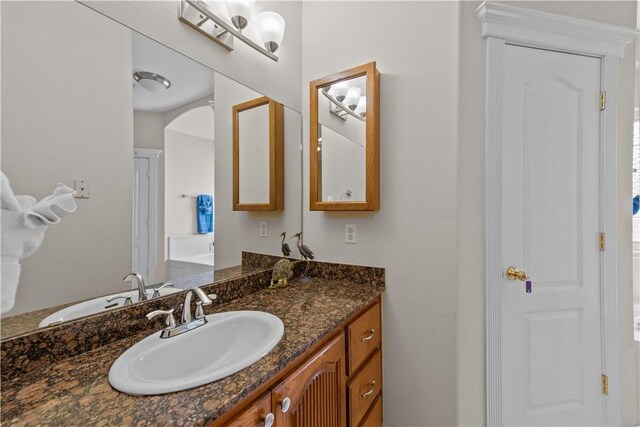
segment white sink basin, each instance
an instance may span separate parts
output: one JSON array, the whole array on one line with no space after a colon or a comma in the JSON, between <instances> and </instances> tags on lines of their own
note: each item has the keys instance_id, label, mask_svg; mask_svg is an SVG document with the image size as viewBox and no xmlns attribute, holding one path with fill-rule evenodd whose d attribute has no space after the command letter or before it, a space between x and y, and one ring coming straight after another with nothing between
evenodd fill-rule
<instances>
[{"instance_id":1,"label":"white sink basin","mask_svg":"<svg viewBox=\"0 0 640 427\"><path fill-rule=\"evenodd\" d=\"M39 323L39 327L45 327L58 322L70 320L122 307L125 301L124 299L119 299L109 303L105 301L109 296L126 295L130 294L133 303L138 302L138 291L136 289L130 291L122 292L108 296L105 296L82 302L62 309L46 317ZM160 290L160 295L162 296L182 291L182 289L167 287ZM153 293L153 288L147 291L147 295L150 299Z\"/></svg>"},{"instance_id":2,"label":"white sink basin","mask_svg":"<svg viewBox=\"0 0 640 427\"><path fill-rule=\"evenodd\" d=\"M235 311L206 316L208 323L188 332L170 338L160 339L160 331L145 338L124 352L112 365L109 372L109 381L113 388L126 393L136 395L155 395L185 390L215 381L235 373L256 362L269 353L281 339L284 331L284 325L278 317L268 313L256 311Z\"/></svg>"}]
</instances>

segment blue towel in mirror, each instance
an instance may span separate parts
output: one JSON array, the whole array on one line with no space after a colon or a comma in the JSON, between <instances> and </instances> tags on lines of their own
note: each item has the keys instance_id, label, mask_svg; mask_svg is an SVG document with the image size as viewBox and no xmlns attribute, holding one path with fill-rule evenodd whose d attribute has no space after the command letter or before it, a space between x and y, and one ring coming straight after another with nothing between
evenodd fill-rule
<instances>
[{"instance_id":1,"label":"blue towel in mirror","mask_svg":"<svg viewBox=\"0 0 640 427\"><path fill-rule=\"evenodd\" d=\"M633 215L636 215L640 210L640 195L636 195L633 199Z\"/></svg>"},{"instance_id":2,"label":"blue towel in mirror","mask_svg":"<svg viewBox=\"0 0 640 427\"><path fill-rule=\"evenodd\" d=\"M197 226L199 234L205 234L213 232L213 196L206 194L201 194L197 196Z\"/></svg>"}]
</instances>

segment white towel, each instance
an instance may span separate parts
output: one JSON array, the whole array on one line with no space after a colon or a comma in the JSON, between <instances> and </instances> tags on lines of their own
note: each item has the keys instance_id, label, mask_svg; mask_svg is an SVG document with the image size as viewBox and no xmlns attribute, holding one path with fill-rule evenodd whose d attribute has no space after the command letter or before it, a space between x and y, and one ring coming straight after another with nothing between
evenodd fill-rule
<instances>
[{"instance_id":1,"label":"white towel","mask_svg":"<svg viewBox=\"0 0 640 427\"><path fill-rule=\"evenodd\" d=\"M61 220L61 216L75 211L77 207L74 198L75 191L61 183L51 195L44 198L39 202L33 197L24 195L16 196L11 189L8 178L0 172L0 211L1 228L0 240L1 276L0 313L5 313L13 308L20 275L20 260L32 255L41 245L48 224L58 224Z\"/></svg>"}]
</instances>

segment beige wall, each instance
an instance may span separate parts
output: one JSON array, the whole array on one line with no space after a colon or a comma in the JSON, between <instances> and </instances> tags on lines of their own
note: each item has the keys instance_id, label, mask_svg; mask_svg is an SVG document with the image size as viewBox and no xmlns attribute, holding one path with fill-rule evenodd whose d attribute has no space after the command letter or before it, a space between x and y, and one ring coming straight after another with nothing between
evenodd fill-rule
<instances>
[{"instance_id":1,"label":"beige wall","mask_svg":"<svg viewBox=\"0 0 640 427\"><path fill-rule=\"evenodd\" d=\"M465 119L459 121L458 194L459 241L458 252L457 346L457 421L459 425L479 425L485 421L485 373L484 248L483 187L484 127L485 42L480 36L480 27L474 11L481 2L462 2L460 12L460 62L459 117ZM619 219L618 239L618 278L619 282L621 374L623 425L638 425L638 363L633 338L632 319L631 238L629 198L631 181L631 153L634 76L634 46L629 46L620 65L619 93L618 162ZM636 2L597 2L532 2L516 1L512 5L635 28Z\"/></svg>"},{"instance_id":2,"label":"beige wall","mask_svg":"<svg viewBox=\"0 0 640 427\"><path fill-rule=\"evenodd\" d=\"M10 179L16 194L28 194L40 198L51 193L59 181L73 187L74 179L89 179L91 183L91 199L76 199L79 208L59 224L50 226L40 249L22 263L22 274L15 307L9 315L115 292L126 288L121 279L131 268L131 215L132 203L132 165L133 129L131 79L131 35L128 29L74 2L2 2L2 76L4 84L2 88L2 169Z\"/></svg>"},{"instance_id":3,"label":"beige wall","mask_svg":"<svg viewBox=\"0 0 640 427\"><path fill-rule=\"evenodd\" d=\"M384 294L384 423L390 426L454 425L456 420L456 308L457 268L456 259L457 226L456 211L458 137L457 133L458 3L447 2L305 2L303 9L303 105L308 106L308 81L374 60L381 74L381 210L373 213L310 212L308 208L308 115L304 126L304 219L305 243L323 260L382 266L386 267L387 287ZM357 244L344 244L344 227L346 223L357 224ZM402 23L398 31L392 30L392 23ZM352 36L332 38L345 32Z\"/></svg>"}]
</instances>

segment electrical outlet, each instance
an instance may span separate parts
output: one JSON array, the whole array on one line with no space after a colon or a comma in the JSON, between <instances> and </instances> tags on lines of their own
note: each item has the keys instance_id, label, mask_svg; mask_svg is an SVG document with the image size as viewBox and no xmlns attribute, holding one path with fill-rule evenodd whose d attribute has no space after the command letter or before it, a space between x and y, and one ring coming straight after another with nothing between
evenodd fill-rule
<instances>
[{"instance_id":1,"label":"electrical outlet","mask_svg":"<svg viewBox=\"0 0 640 427\"><path fill-rule=\"evenodd\" d=\"M350 244L355 244L357 243L357 239L356 226L355 224L346 224L345 227L345 243Z\"/></svg>"},{"instance_id":2,"label":"electrical outlet","mask_svg":"<svg viewBox=\"0 0 640 427\"><path fill-rule=\"evenodd\" d=\"M259 224L259 237L266 238L268 237L268 223L264 221L261 221Z\"/></svg>"},{"instance_id":3,"label":"electrical outlet","mask_svg":"<svg viewBox=\"0 0 640 427\"><path fill-rule=\"evenodd\" d=\"M74 190L76 191L75 198L89 198L90 196L90 181L88 180L81 179L78 179L74 180Z\"/></svg>"}]
</instances>

